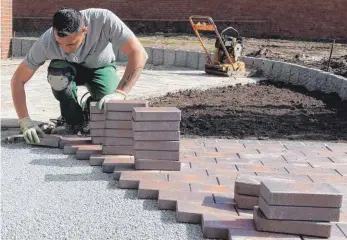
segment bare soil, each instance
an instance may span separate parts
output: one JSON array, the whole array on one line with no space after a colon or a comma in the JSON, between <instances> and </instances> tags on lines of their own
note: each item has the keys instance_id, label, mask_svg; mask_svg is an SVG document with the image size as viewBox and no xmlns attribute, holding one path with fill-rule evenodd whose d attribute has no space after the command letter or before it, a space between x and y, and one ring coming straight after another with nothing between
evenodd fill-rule
<instances>
[{"instance_id":1,"label":"bare soil","mask_svg":"<svg viewBox=\"0 0 347 240\"><path fill-rule=\"evenodd\" d=\"M273 39L266 39L244 38L244 51L243 55L248 56L260 57L275 60L279 60L298 64L327 71L327 69L329 56L332 43L301 41ZM151 36L145 35L137 35L144 46L161 47L172 49L183 49L203 52L203 49L198 39L195 35L170 35L159 34ZM331 71L342 76L347 77L347 44L343 44L339 43L334 45L331 64ZM212 37L203 37L202 39L206 47L209 51L213 51L214 47L215 37L211 36Z\"/></svg>"},{"instance_id":2,"label":"bare soil","mask_svg":"<svg viewBox=\"0 0 347 240\"><path fill-rule=\"evenodd\" d=\"M304 88L287 84L265 81L258 84L253 84L242 86L215 88L204 91L189 90L176 93L171 93L166 96L150 99L151 106L170 106L177 107L182 110L181 134L190 137L212 137L236 139L313 140L347 142L347 102L341 102L337 94L324 94L320 92L307 92Z\"/></svg>"}]
</instances>

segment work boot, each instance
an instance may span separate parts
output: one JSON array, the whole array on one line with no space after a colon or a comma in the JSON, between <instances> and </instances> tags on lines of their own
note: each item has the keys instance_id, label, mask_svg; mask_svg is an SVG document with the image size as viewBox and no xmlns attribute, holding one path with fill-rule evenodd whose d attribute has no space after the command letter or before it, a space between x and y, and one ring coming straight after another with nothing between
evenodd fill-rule
<instances>
[{"instance_id":1,"label":"work boot","mask_svg":"<svg viewBox=\"0 0 347 240\"><path fill-rule=\"evenodd\" d=\"M76 125L72 125L65 123L61 126L56 126L53 130L52 128L51 134L58 135L89 135L90 133L89 123L83 123Z\"/></svg>"},{"instance_id":2,"label":"work boot","mask_svg":"<svg viewBox=\"0 0 347 240\"><path fill-rule=\"evenodd\" d=\"M78 130L80 134L85 135L90 135L90 126L89 122L86 122L80 125Z\"/></svg>"},{"instance_id":3,"label":"work boot","mask_svg":"<svg viewBox=\"0 0 347 240\"><path fill-rule=\"evenodd\" d=\"M56 127L52 129L51 134L56 135L73 135L77 134L75 130L75 126L65 123L63 125L57 126Z\"/></svg>"}]
</instances>

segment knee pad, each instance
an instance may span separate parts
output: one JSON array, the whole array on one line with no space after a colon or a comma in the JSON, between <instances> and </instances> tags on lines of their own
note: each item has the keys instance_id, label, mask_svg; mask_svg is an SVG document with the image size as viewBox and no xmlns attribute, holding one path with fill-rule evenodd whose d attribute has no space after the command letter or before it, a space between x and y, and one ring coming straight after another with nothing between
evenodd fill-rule
<instances>
[{"instance_id":1,"label":"knee pad","mask_svg":"<svg viewBox=\"0 0 347 240\"><path fill-rule=\"evenodd\" d=\"M73 66L68 63L68 62L60 60L52 60L52 61L48 68L48 74L47 79L53 90L57 91L61 91L65 89L69 84L71 82L75 79L76 73L76 72Z\"/></svg>"}]
</instances>

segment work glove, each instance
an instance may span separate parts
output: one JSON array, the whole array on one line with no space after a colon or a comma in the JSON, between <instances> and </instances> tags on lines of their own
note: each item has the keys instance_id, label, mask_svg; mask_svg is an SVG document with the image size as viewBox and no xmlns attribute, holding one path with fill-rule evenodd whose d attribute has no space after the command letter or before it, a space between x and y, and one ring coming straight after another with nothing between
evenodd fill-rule
<instances>
[{"instance_id":1,"label":"work glove","mask_svg":"<svg viewBox=\"0 0 347 240\"><path fill-rule=\"evenodd\" d=\"M25 140L27 144L39 144L40 142L39 136L42 137L44 137L44 132L40 129L36 123L32 121L29 117L22 118L24 119L19 120L19 124Z\"/></svg>"},{"instance_id":2,"label":"work glove","mask_svg":"<svg viewBox=\"0 0 347 240\"><path fill-rule=\"evenodd\" d=\"M97 104L98 109L100 110L104 109L104 104L112 100L125 100L127 95L126 94L125 92L118 90L115 91L117 92L110 94L109 94L103 97Z\"/></svg>"}]
</instances>

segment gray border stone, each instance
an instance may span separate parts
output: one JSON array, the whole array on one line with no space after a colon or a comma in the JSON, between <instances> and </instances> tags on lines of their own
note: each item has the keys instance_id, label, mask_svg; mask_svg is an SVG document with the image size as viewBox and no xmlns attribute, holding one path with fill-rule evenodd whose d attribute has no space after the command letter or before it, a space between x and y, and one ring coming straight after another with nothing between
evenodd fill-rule
<instances>
[{"instance_id":1,"label":"gray border stone","mask_svg":"<svg viewBox=\"0 0 347 240\"><path fill-rule=\"evenodd\" d=\"M299 85L305 86L305 87L309 85L309 83L310 85L311 69L303 66L300 66L299 71L299 77L298 79Z\"/></svg>"},{"instance_id":2,"label":"gray border stone","mask_svg":"<svg viewBox=\"0 0 347 240\"><path fill-rule=\"evenodd\" d=\"M246 66L252 67L253 66L254 58L255 57L251 57L244 56L240 57L240 60L244 62Z\"/></svg>"},{"instance_id":3,"label":"gray border stone","mask_svg":"<svg viewBox=\"0 0 347 240\"><path fill-rule=\"evenodd\" d=\"M188 51L187 50L188 55L187 53L187 67L190 68L194 69L198 69L199 63L199 54L198 52Z\"/></svg>"},{"instance_id":4,"label":"gray border stone","mask_svg":"<svg viewBox=\"0 0 347 240\"><path fill-rule=\"evenodd\" d=\"M341 76L340 76L333 74L328 74L327 79L327 81L330 85L329 92L334 92L338 94L338 96L342 87L342 85L345 80L346 79Z\"/></svg>"},{"instance_id":5,"label":"gray border stone","mask_svg":"<svg viewBox=\"0 0 347 240\"><path fill-rule=\"evenodd\" d=\"M316 82L315 83L313 90L320 90L324 92L326 92L328 90L327 79L327 74L325 72L321 71L322 72L316 71L318 72L314 73L314 79L312 76L312 81Z\"/></svg>"},{"instance_id":6,"label":"gray border stone","mask_svg":"<svg viewBox=\"0 0 347 240\"><path fill-rule=\"evenodd\" d=\"M24 56L27 54L35 42L36 41L28 39L24 39L23 38L22 43L21 55Z\"/></svg>"},{"instance_id":7,"label":"gray border stone","mask_svg":"<svg viewBox=\"0 0 347 240\"><path fill-rule=\"evenodd\" d=\"M278 61L274 62L273 65L272 70L270 76L270 80L274 81L278 81L280 79L282 70L283 63Z\"/></svg>"},{"instance_id":8,"label":"gray border stone","mask_svg":"<svg viewBox=\"0 0 347 240\"><path fill-rule=\"evenodd\" d=\"M153 48L151 47L144 47L147 53L148 57L148 59L146 63L151 64L153 63Z\"/></svg>"},{"instance_id":9,"label":"gray border stone","mask_svg":"<svg viewBox=\"0 0 347 240\"><path fill-rule=\"evenodd\" d=\"M118 51L118 53L117 60L120 61L128 61L128 58L125 54L125 52L124 54L120 48Z\"/></svg>"},{"instance_id":10,"label":"gray border stone","mask_svg":"<svg viewBox=\"0 0 347 240\"><path fill-rule=\"evenodd\" d=\"M262 69L264 74L264 78L265 77L269 79L271 79L271 73L273 68L274 62L275 61L265 59L263 60Z\"/></svg>"},{"instance_id":11,"label":"gray border stone","mask_svg":"<svg viewBox=\"0 0 347 240\"><path fill-rule=\"evenodd\" d=\"M290 64L292 65L290 75L289 82L295 85L299 85L299 74L301 66L294 64Z\"/></svg>"},{"instance_id":12,"label":"gray border stone","mask_svg":"<svg viewBox=\"0 0 347 240\"><path fill-rule=\"evenodd\" d=\"M317 78L318 80L323 73L324 75L323 71L316 69L310 69L310 81L305 85L307 86L305 86L307 90L312 91L317 90L318 85L317 84Z\"/></svg>"},{"instance_id":13,"label":"gray border stone","mask_svg":"<svg viewBox=\"0 0 347 240\"><path fill-rule=\"evenodd\" d=\"M210 52L210 56L213 63L214 60L214 55L216 55L212 52L211 54Z\"/></svg>"},{"instance_id":14,"label":"gray border stone","mask_svg":"<svg viewBox=\"0 0 347 240\"><path fill-rule=\"evenodd\" d=\"M291 64L282 63L282 68L281 73L279 77L279 81L287 83L290 81L290 77L292 66Z\"/></svg>"},{"instance_id":15,"label":"gray border stone","mask_svg":"<svg viewBox=\"0 0 347 240\"><path fill-rule=\"evenodd\" d=\"M342 83L341 88L339 91L339 93L338 93L341 99L343 100L347 100L347 79L345 78L344 78Z\"/></svg>"},{"instance_id":16,"label":"gray border stone","mask_svg":"<svg viewBox=\"0 0 347 240\"><path fill-rule=\"evenodd\" d=\"M12 52L13 57L18 57L22 56L22 39L14 38L12 39L13 49L12 47L13 52L13 54Z\"/></svg>"},{"instance_id":17,"label":"gray border stone","mask_svg":"<svg viewBox=\"0 0 347 240\"><path fill-rule=\"evenodd\" d=\"M154 66L163 65L164 61L164 49L162 48L153 48L153 64Z\"/></svg>"},{"instance_id":18,"label":"gray border stone","mask_svg":"<svg viewBox=\"0 0 347 240\"><path fill-rule=\"evenodd\" d=\"M166 66L174 66L175 64L175 50L167 49L165 49L164 52L164 59L163 64Z\"/></svg>"},{"instance_id":19,"label":"gray border stone","mask_svg":"<svg viewBox=\"0 0 347 240\"><path fill-rule=\"evenodd\" d=\"M253 68L260 69L262 69L263 63L263 59L259 58L254 58L253 61L253 65L252 63Z\"/></svg>"},{"instance_id":20,"label":"gray border stone","mask_svg":"<svg viewBox=\"0 0 347 240\"><path fill-rule=\"evenodd\" d=\"M204 52L199 52L199 59L198 68L199 70L203 70L205 69L206 59L206 53Z\"/></svg>"},{"instance_id":21,"label":"gray border stone","mask_svg":"<svg viewBox=\"0 0 347 240\"><path fill-rule=\"evenodd\" d=\"M178 67L186 67L187 65L187 51L181 50L176 50L175 53L175 66Z\"/></svg>"}]
</instances>

